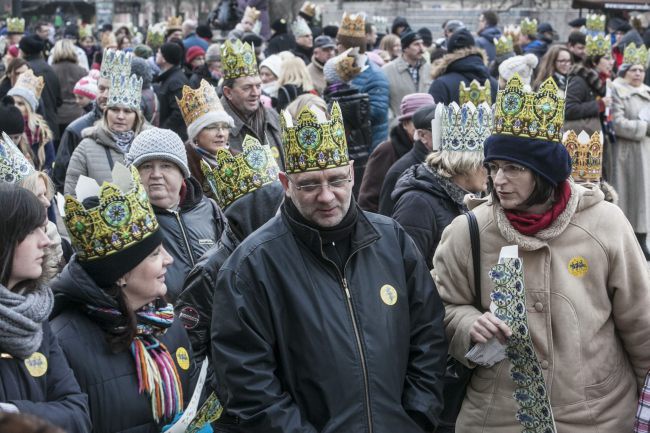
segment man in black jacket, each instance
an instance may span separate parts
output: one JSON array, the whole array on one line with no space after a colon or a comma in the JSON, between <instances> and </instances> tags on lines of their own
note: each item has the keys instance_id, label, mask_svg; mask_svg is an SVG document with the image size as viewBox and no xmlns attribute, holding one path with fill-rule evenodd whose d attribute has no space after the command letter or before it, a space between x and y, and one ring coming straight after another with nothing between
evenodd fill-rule
<instances>
[{"instance_id":1,"label":"man in black jacket","mask_svg":"<svg viewBox=\"0 0 650 433\"><path fill-rule=\"evenodd\" d=\"M220 431L256 433L302 432L307 433L326 432L425 433L435 429L442 406L441 392L447 349L443 325L444 309L422 256L404 230L392 219L361 211L352 197L354 174L348 155L340 113L335 103L330 121L307 109L284 127L286 169L279 174L286 196L279 214L241 243L224 264L217 277L212 320L212 364L216 373L216 392L224 407Z\"/></svg>"},{"instance_id":2,"label":"man in black jacket","mask_svg":"<svg viewBox=\"0 0 650 433\"><path fill-rule=\"evenodd\" d=\"M183 86L188 84L188 79L181 66L183 58L183 50L180 45L174 42L167 42L161 46L156 56L156 64L160 67L161 73L155 80L154 88L159 101L160 127L166 129L170 129L176 132L183 140L187 140L187 135L186 126L181 114L176 98L180 99L182 95L182 90Z\"/></svg>"}]
</instances>

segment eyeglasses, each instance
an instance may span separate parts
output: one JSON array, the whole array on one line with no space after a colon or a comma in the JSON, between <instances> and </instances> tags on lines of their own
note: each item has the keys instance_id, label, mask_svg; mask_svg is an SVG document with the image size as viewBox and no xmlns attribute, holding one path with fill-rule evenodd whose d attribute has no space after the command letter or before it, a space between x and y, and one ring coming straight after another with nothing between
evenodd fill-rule
<instances>
[{"instance_id":1,"label":"eyeglasses","mask_svg":"<svg viewBox=\"0 0 650 433\"><path fill-rule=\"evenodd\" d=\"M330 190L335 189L344 188L346 184L351 183L352 181L351 169L349 169L347 176L344 178L340 178L329 180L325 183L309 184L299 185L293 181L289 175L287 175L288 181L293 184L295 188L299 191L307 193L319 192L323 189L323 185L328 186Z\"/></svg>"},{"instance_id":2,"label":"eyeglasses","mask_svg":"<svg viewBox=\"0 0 650 433\"><path fill-rule=\"evenodd\" d=\"M499 164L489 162L484 165L488 171L488 175L493 178L497 176L499 170L502 170L504 176L508 179L512 180L520 177L524 173L528 171L528 169L522 166L516 164L510 163L502 165L497 165Z\"/></svg>"},{"instance_id":3,"label":"eyeglasses","mask_svg":"<svg viewBox=\"0 0 650 433\"><path fill-rule=\"evenodd\" d=\"M214 129L224 131L229 131L230 129L230 125L226 123L216 123L208 126L204 129Z\"/></svg>"}]
</instances>

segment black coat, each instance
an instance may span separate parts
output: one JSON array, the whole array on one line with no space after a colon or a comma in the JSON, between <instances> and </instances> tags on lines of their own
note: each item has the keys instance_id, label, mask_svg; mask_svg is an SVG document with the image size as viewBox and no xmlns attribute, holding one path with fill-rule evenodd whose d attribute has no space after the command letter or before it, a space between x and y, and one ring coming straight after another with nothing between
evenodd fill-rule
<instances>
[{"instance_id":1,"label":"black coat","mask_svg":"<svg viewBox=\"0 0 650 433\"><path fill-rule=\"evenodd\" d=\"M208 65L204 64L193 71L193 73L189 80L189 86L194 89L198 89L202 80L206 80L216 88L218 87L218 80L212 77Z\"/></svg>"},{"instance_id":2,"label":"black coat","mask_svg":"<svg viewBox=\"0 0 650 433\"><path fill-rule=\"evenodd\" d=\"M33 55L25 58L33 72L35 76L43 76L45 85L41 97L44 113L45 120L52 131L54 140L59 140L59 133L57 112L58 108L63 102L59 80L56 74L50 65L43 58L41 54Z\"/></svg>"},{"instance_id":3,"label":"black coat","mask_svg":"<svg viewBox=\"0 0 650 433\"><path fill-rule=\"evenodd\" d=\"M399 179L392 194L392 198L395 203L392 218L399 222L415 242L425 259L430 270L433 266L433 256L441 238L442 233L455 217L468 210L462 202L465 192L458 186L449 184L444 188L439 175L435 174L424 164L420 164L407 169Z\"/></svg>"},{"instance_id":4,"label":"black coat","mask_svg":"<svg viewBox=\"0 0 650 433\"><path fill-rule=\"evenodd\" d=\"M566 92L566 103L565 116L566 120L576 120L590 118L599 117L599 104L596 97L599 96L592 89L587 82L582 76L574 74L570 74L568 78L568 84Z\"/></svg>"},{"instance_id":5,"label":"black coat","mask_svg":"<svg viewBox=\"0 0 650 433\"><path fill-rule=\"evenodd\" d=\"M293 50L296 46L296 42L294 36L291 34L283 33L281 34L276 34L271 37L267 43L267 47L264 53L266 57L267 57L273 54L277 54L284 51L289 51Z\"/></svg>"},{"instance_id":6,"label":"black coat","mask_svg":"<svg viewBox=\"0 0 650 433\"><path fill-rule=\"evenodd\" d=\"M212 355L217 377L217 393L225 409L226 416L215 431L256 433L303 432L315 433L366 432L371 424L374 433L418 433L434 430L441 408L441 378L445 368L447 348L443 325L444 309L422 257L412 241L396 222L385 217L359 210L359 216L350 239L350 255L342 271L324 255L320 236L318 232L290 218L285 212L275 217L243 242L223 265L217 279L212 324ZM240 421L237 425L223 423L234 416Z\"/></svg>"},{"instance_id":7,"label":"black coat","mask_svg":"<svg viewBox=\"0 0 650 433\"><path fill-rule=\"evenodd\" d=\"M176 98L181 99L182 93L182 86L190 84L182 68L178 66L175 66L160 74L154 81L154 89L159 101L160 107L160 128L171 129L181 137L183 141L188 140L186 126L179 107Z\"/></svg>"},{"instance_id":8,"label":"black coat","mask_svg":"<svg viewBox=\"0 0 650 433\"><path fill-rule=\"evenodd\" d=\"M68 433L86 433L90 431L91 425L89 416L87 395L83 394L72 373L55 335L47 322L43 326L43 340L37 352L43 355L47 361L47 370L45 374L39 377L32 376L22 359L0 357L0 401L15 405L21 413L31 414L43 419L63 429Z\"/></svg>"}]
</instances>

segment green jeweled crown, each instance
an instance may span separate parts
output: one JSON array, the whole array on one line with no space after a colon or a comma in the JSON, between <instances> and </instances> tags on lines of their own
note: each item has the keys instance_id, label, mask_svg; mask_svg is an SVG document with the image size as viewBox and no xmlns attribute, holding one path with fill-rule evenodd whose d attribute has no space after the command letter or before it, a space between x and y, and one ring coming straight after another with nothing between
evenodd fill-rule
<instances>
[{"instance_id":1,"label":"green jeweled crown","mask_svg":"<svg viewBox=\"0 0 650 433\"><path fill-rule=\"evenodd\" d=\"M453 101L447 108L443 106L442 110L441 131L441 150L452 151L483 151L483 146L486 139L490 136L493 122L492 110L488 104L484 102L476 107L471 101L460 106ZM440 109L440 104L436 109Z\"/></svg>"},{"instance_id":2,"label":"green jeweled crown","mask_svg":"<svg viewBox=\"0 0 650 433\"><path fill-rule=\"evenodd\" d=\"M148 237L158 229L158 223L143 186L136 168L132 166L130 171L123 166L116 164L113 174L114 183L105 182L98 193L99 202L98 206L86 210L82 204L83 198L76 199L68 194L65 199L65 208L64 222L71 236L72 245L80 260L89 261L109 256L124 250ZM89 180L82 176L80 180ZM130 176L130 181L123 181ZM123 178L118 180L118 175Z\"/></svg>"},{"instance_id":3,"label":"green jeweled crown","mask_svg":"<svg viewBox=\"0 0 650 433\"><path fill-rule=\"evenodd\" d=\"M623 64L640 65L646 67L648 62L648 51L644 44L638 47L633 43L629 43L625 48L624 53Z\"/></svg>"},{"instance_id":4,"label":"green jeweled crown","mask_svg":"<svg viewBox=\"0 0 650 433\"><path fill-rule=\"evenodd\" d=\"M0 140L0 183L10 183L12 184L18 182L35 171L32 165L20 150L6 133L2 132L2 140Z\"/></svg>"},{"instance_id":5,"label":"green jeweled crown","mask_svg":"<svg viewBox=\"0 0 650 433\"><path fill-rule=\"evenodd\" d=\"M281 124L283 147L285 158L285 173L297 173L346 166L349 162L347 144L341 111L338 103L334 102L331 109L329 120L320 118L310 107L306 106L300 111L295 121L287 111L281 113Z\"/></svg>"},{"instance_id":6,"label":"green jeweled crown","mask_svg":"<svg viewBox=\"0 0 650 433\"><path fill-rule=\"evenodd\" d=\"M484 101L490 105L492 104L492 98L490 80L486 79L484 87L476 80L472 80L468 88L461 80L459 91L459 104L462 105L468 102L472 102L476 108L478 106Z\"/></svg>"},{"instance_id":7,"label":"green jeweled crown","mask_svg":"<svg viewBox=\"0 0 650 433\"><path fill-rule=\"evenodd\" d=\"M258 76L258 71L257 62L253 45L248 43L243 43L238 39L234 41L227 40L222 46L221 51L222 67L224 79L232 79L250 76Z\"/></svg>"},{"instance_id":8,"label":"green jeweled crown","mask_svg":"<svg viewBox=\"0 0 650 433\"><path fill-rule=\"evenodd\" d=\"M499 39L495 38L493 39L496 51L496 55L499 56L510 53L514 53L513 38L509 35L502 35Z\"/></svg>"},{"instance_id":9,"label":"green jeweled crown","mask_svg":"<svg viewBox=\"0 0 650 433\"><path fill-rule=\"evenodd\" d=\"M121 106L135 110L139 110L141 99L143 79L134 74L129 77L128 75L120 75L111 77L111 86L108 93L108 97L106 106L109 107Z\"/></svg>"},{"instance_id":10,"label":"green jeweled crown","mask_svg":"<svg viewBox=\"0 0 650 433\"><path fill-rule=\"evenodd\" d=\"M227 150L219 148L216 154L216 166L212 169L204 160L200 161L202 171L213 196L222 209L227 207L241 197L262 187L278 179L279 169L270 147L265 145L261 145L256 138L246 135L242 143L242 152L234 156Z\"/></svg>"},{"instance_id":11,"label":"green jeweled crown","mask_svg":"<svg viewBox=\"0 0 650 433\"><path fill-rule=\"evenodd\" d=\"M522 34L534 36L537 32L537 29L538 23L536 19L530 19L526 17L520 22L520 26L521 32Z\"/></svg>"},{"instance_id":12,"label":"green jeweled crown","mask_svg":"<svg viewBox=\"0 0 650 433\"><path fill-rule=\"evenodd\" d=\"M111 77L123 75L129 76L131 72L132 53L119 50L110 49L106 49L103 54L101 67L100 70L100 78L113 79Z\"/></svg>"},{"instance_id":13,"label":"green jeweled crown","mask_svg":"<svg viewBox=\"0 0 650 433\"><path fill-rule=\"evenodd\" d=\"M508 81L504 89L498 92L494 114L495 122L492 133L548 140L557 142L561 142L562 138L561 132L564 121L564 115L565 99L559 95L558 88L551 76L543 82L538 91L533 93L525 91L523 82L516 72L513 77Z\"/></svg>"},{"instance_id":14,"label":"green jeweled crown","mask_svg":"<svg viewBox=\"0 0 650 433\"><path fill-rule=\"evenodd\" d=\"M166 25L166 22L156 23L148 28L146 38L146 43L155 51L163 45L165 37L166 29Z\"/></svg>"},{"instance_id":15,"label":"green jeweled crown","mask_svg":"<svg viewBox=\"0 0 650 433\"><path fill-rule=\"evenodd\" d=\"M24 18L20 18L12 17L7 20L7 32L10 33L15 33L17 34L24 33L25 29L25 20Z\"/></svg>"},{"instance_id":16,"label":"green jeweled crown","mask_svg":"<svg viewBox=\"0 0 650 433\"><path fill-rule=\"evenodd\" d=\"M611 54L611 42L610 38L602 34L599 34L594 36L590 35L586 35L586 52L587 56L603 56Z\"/></svg>"},{"instance_id":17,"label":"green jeweled crown","mask_svg":"<svg viewBox=\"0 0 650 433\"><path fill-rule=\"evenodd\" d=\"M586 27L588 34L604 34L606 30L606 16L597 14L588 14L586 18Z\"/></svg>"}]
</instances>

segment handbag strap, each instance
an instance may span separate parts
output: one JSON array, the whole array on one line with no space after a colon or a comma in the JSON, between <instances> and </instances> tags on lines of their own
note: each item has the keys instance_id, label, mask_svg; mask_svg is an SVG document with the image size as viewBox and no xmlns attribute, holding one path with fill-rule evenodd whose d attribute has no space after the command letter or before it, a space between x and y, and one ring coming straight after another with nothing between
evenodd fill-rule
<instances>
[{"instance_id":1,"label":"handbag strap","mask_svg":"<svg viewBox=\"0 0 650 433\"><path fill-rule=\"evenodd\" d=\"M482 309L480 296L481 292L480 257L480 238L478 225L475 214L471 211L464 213L468 220L470 236L473 264L474 278L474 306L480 311L484 310Z\"/></svg>"}]
</instances>

